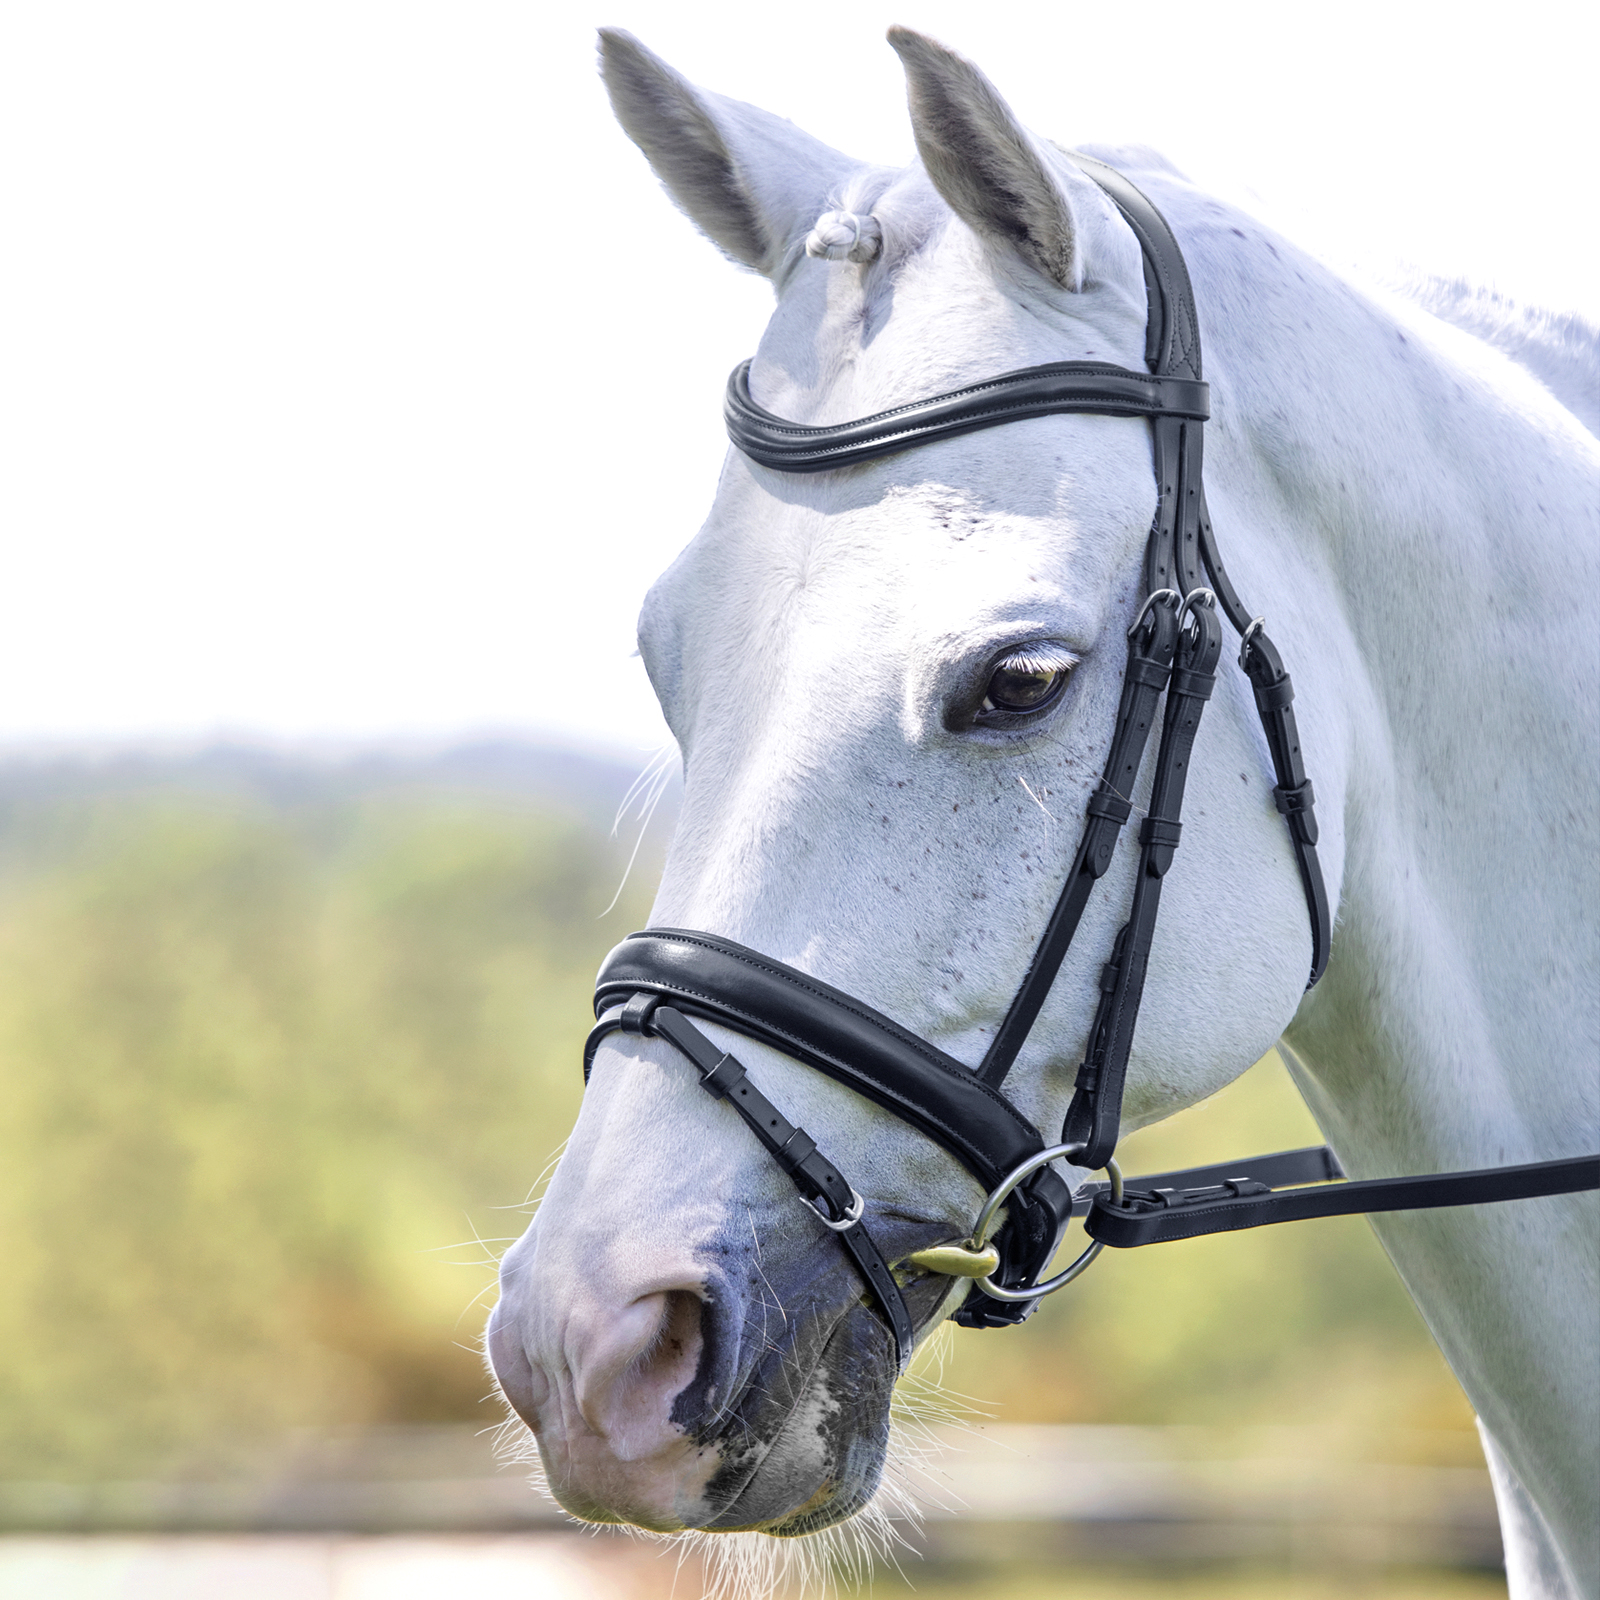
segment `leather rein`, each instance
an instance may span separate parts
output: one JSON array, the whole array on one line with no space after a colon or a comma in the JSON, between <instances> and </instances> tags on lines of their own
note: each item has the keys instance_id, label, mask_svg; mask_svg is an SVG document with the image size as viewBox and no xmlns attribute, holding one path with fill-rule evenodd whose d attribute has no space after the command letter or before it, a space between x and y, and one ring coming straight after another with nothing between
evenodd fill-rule
<instances>
[{"instance_id":1,"label":"leather rein","mask_svg":"<svg viewBox=\"0 0 1600 1600\"><path fill-rule=\"evenodd\" d=\"M851 1257L886 1321L903 1371L916 1337L900 1281L865 1227L863 1197L692 1019L724 1025L840 1081L941 1145L982 1184L988 1199L969 1240L912 1254L900 1269L976 1280L952 1320L974 1328L1013 1325L1085 1268L1104 1246L1124 1248L1311 1217L1471 1204L1600 1188L1600 1155L1508 1167L1349 1183L1326 1146L1123 1180L1114 1160L1125 1078L1164 881L1180 842L1184 778L1222 652L1221 611L1241 638L1238 664L1252 685L1306 902L1312 946L1308 991L1326 971L1332 916L1317 854L1313 788L1302 763L1290 677L1276 648L1234 590L1218 551L1202 488L1202 427L1210 412L1195 305L1183 254L1162 215L1114 168L1074 152L1070 157L1109 196L1140 242L1149 301L1144 373L1094 361L1039 365L842 425L800 426L765 411L750 397L748 361L730 375L724 414L732 443L760 466L790 474L835 470L963 433L1033 416L1079 412L1149 419L1158 501L1143 561L1144 602L1129 634L1127 666L1108 755L1067 878L1013 1001L976 1071L847 994L732 941L694 930L652 928L628 936L601 965L584 1065L586 1081L599 1043L612 1031L664 1039L696 1068L702 1089L731 1105ZM1001 1091L1068 951L1095 882L1109 869L1164 696L1165 704L1131 907L1101 976L1099 1004L1059 1141L1052 1146ZM1065 1272L1041 1283L1073 1214L1094 1242ZM1050 1164L1059 1158L1110 1177L1073 1192Z\"/></svg>"}]
</instances>

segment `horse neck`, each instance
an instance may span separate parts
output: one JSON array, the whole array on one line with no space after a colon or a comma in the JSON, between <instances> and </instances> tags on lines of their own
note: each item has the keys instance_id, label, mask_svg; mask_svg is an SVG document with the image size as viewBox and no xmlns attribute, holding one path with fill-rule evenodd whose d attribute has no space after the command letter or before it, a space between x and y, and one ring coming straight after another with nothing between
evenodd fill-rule
<instances>
[{"instance_id":1,"label":"horse neck","mask_svg":"<svg viewBox=\"0 0 1600 1600\"><path fill-rule=\"evenodd\" d=\"M1520 368L1422 313L1364 296L1253 223L1187 191L1165 197L1191 258L1214 392L1207 479L1220 544L1248 603L1263 610L1295 673L1299 718L1341 904L1333 967L1286 1034L1306 1064L1308 1092L1329 1133L1373 1167L1540 1159L1594 1139L1593 1084L1568 1069L1574 1044L1592 1062L1599 1039L1593 970L1600 840L1586 795L1596 759L1594 704L1600 682L1589 601L1597 580L1592 442Z\"/></svg>"}]
</instances>

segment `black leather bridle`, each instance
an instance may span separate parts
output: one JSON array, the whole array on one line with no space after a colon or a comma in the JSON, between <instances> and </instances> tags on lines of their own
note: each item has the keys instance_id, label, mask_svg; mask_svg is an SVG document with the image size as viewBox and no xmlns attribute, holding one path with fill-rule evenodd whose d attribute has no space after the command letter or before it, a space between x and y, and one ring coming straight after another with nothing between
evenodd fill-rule
<instances>
[{"instance_id":1,"label":"black leather bridle","mask_svg":"<svg viewBox=\"0 0 1600 1600\"><path fill-rule=\"evenodd\" d=\"M1600 1155L1459 1173L1348 1183L1325 1146L1122 1182L1113 1160L1125 1078L1164 879L1181 839L1180 815L1190 753L1222 652L1221 610L1241 637L1239 665L1252 685L1306 901L1313 945L1308 990L1325 972L1331 939L1330 907L1318 859L1313 789L1301 757L1290 678L1261 621L1240 602L1218 553L1202 486L1202 425L1210 414L1193 293L1177 239L1151 202L1114 168L1074 152L1070 158L1107 193L1141 244L1148 298L1146 373L1092 361L1039 365L846 424L807 427L771 415L750 397L748 361L731 374L724 411L732 443L760 466L790 474L836 470L958 434L1038 415L1085 412L1150 420L1158 501L1143 561L1144 602L1129 634L1127 667L1109 753L1065 884L1012 1003L976 1071L852 997L746 947L708 933L659 927L632 934L608 956L596 981L596 1026L585 1049L586 1080L599 1042L612 1031L663 1038L698 1069L702 1088L731 1104L852 1257L888 1323L903 1368L916 1331L897 1279L863 1222L864 1201L804 1131L793 1126L691 1018L724 1025L842 1082L944 1146L991 1195L984 1219L1006 1205L996 1264L952 1316L965 1327L1018 1323L1105 1245L1122 1248L1317 1216L1510 1200L1600 1187ZM1164 693L1165 705L1132 903L1101 976L1099 1005L1058 1145L1051 1146L1001 1091L1068 951L1094 884L1110 866ZM1039 1282L1075 1212L1096 1245L1049 1285ZM1074 1193L1048 1163L1059 1156L1112 1177Z\"/></svg>"}]
</instances>

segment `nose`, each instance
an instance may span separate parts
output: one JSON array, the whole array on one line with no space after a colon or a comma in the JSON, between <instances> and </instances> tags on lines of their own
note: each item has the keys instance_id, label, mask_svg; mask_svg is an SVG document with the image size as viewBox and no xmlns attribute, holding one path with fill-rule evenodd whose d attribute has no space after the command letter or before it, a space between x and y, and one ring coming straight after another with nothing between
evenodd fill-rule
<instances>
[{"instance_id":1,"label":"nose","mask_svg":"<svg viewBox=\"0 0 1600 1600\"><path fill-rule=\"evenodd\" d=\"M569 1511L592 1520L625 1520L666 1532L704 1520L695 1503L715 1461L714 1452L703 1452L695 1440L719 1385L707 1381L707 1352L714 1346L713 1313L702 1283L684 1276L627 1297L594 1282L568 1297L559 1315L542 1313L539 1303L519 1308L519 1296L504 1293L491 1320L487 1343L494 1372L508 1401L537 1436L551 1490Z\"/></svg>"},{"instance_id":2,"label":"nose","mask_svg":"<svg viewBox=\"0 0 1600 1600\"><path fill-rule=\"evenodd\" d=\"M578 1418L589 1431L606 1440L623 1459L646 1453L659 1442L662 1423L692 1427L702 1419L674 1402L694 1384L705 1348L709 1309L698 1286L650 1292L614 1309L595 1296L580 1313L571 1316L554 1352L547 1348L534 1355L506 1299L496 1306L488 1331L488 1351L497 1381L513 1409L537 1432L555 1390L566 1380Z\"/></svg>"}]
</instances>

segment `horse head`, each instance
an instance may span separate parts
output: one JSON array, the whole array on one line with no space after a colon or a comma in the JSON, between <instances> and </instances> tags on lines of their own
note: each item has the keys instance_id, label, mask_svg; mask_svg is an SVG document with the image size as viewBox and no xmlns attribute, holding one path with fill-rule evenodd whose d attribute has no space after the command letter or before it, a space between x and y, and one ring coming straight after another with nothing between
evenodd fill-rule
<instances>
[{"instance_id":1,"label":"horse head","mask_svg":"<svg viewBox=\"0 0 1600 1600\"><path fill-rule=\"evenodd\" d=\"M1046 415L858 465L796 477L731 452L706 524L650 592L639 623L640 650L686 766L683 805L651 922L719 934L846 992L971 1067L985 1054L1059 893L1115 716L1156 492L1149 427L1134 416ZM851 1262L731 1108L699 1092L686 1060L659 1039L613 1032L599 1045L582 1114L531 1228L505 1257L488 1346L502 1391L536 1435L554 1494L575 1515L665 1530L811 1532L849 1517L872 1497L883 1465L897 1355L888 1325ZM844 422L1046 361L1143 365L1148 298L1138 240L1106 196L1065 153L1030 134L974 66L922 36L896 29L920 160L901 172L857 163L774 116L693 87L625 33L603 35L602 69L617 115L681 208L725 254L773 282L777 306L749 372L750 393L765 410L803 424ZM1309 963L1305 907L1243 683L1221 684L1189 785L1182 868L1171 877L1128 1076L1125 1127L1207 1096L1270 1048L1299 1004ZM944 1150L900 1119L772 1047L707 1022L704 1030L850 1179L922 1337L959 1305L971 1286L906 1258L969 1232L985 1188ZM1119 851L1006 1089L1051 1143L1064 1115L1135 866Z\"/></svg>"}]
</instances>

